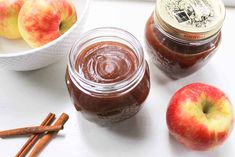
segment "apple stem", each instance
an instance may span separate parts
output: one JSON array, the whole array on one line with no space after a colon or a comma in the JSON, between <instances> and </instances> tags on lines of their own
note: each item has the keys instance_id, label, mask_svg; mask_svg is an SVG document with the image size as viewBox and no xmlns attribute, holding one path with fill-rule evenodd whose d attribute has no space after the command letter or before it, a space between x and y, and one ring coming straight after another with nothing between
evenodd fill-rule
<instances>
[{"instance_id":1,"label":"apple stem","mask_svg":"<svg viewBox=\"0 0 235 157\"><path fill-rule=\"evenodd\" d=\"M60 30L62 26L62 22L60 22L59 27Z\"/></svg>"},{"instance_id":2,"label":"apple stem","mask_svg":"<svg viewBox=\"0 0 235 157\"><path fill-rule=\"evenodd\" d=\"M202 108L203 106L203 112L204 114L208 114L210 109L212 105L211 106L211 102L208 102L206 99L203 103Z\"/></svg>"}]
</instances>

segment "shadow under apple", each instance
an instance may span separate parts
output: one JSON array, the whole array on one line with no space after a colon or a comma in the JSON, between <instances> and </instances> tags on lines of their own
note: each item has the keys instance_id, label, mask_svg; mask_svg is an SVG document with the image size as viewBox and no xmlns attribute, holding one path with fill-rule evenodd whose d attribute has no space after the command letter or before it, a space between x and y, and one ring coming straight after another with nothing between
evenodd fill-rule
<instances>
[{"instance_id":1,"label":"shadow under apple","mask_svg":"<svg viewBox=\"0 0 235 157\"><path fill-rule=\"evenodd\" d=\"M193 150L189 148L188 148L179 142L169 133L168 136L168 140L170 147L169 146L171 153L176 155L174 156L181 157L224 157L224 156L228 157L228 155L229 153L226 155L225 156L225 152L229 152L230 151L226 151L226 148L222 146L222 147L220 146L212 150L206 151L199 151Z\"/></svg>"}]
</instances>

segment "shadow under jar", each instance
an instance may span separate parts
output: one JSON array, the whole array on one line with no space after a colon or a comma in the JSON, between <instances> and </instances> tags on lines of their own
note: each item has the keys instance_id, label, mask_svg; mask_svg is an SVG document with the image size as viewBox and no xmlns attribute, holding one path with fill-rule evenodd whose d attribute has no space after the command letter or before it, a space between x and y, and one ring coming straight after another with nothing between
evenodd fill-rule
<instances>
[{"instance_id":1,"label":"shadow under jar","mask_svg":"<svg viewBox=\"0 0 235 157\"><path fill-rule=\"evenodd\" d=\"M221 29L225 15L225 9L223 3L219 0L157 0L154 12L147 21L145 31L146 44L150 57L155 65L169 76L172 78L177 79L190 75L205 65L216 51L221 41Z\"/></svg>"},{"instance_id":2,"label":"shadow under jar","mask_svg":"<svg viewBox=\"0 0 235 157\"><path fill-rule=\"evenodd\" d=\"M128 32L117 28L99 28L90 31L83 35L75 44L72 48L70 53L68 66L66 74L66 83L72 100L77 110L82 112L87 119L101 125L105 125L120 121L131 117L137 113L142 107L149 93L150 87L150 83L149 68L147 63L144 58L143 50L138 40Z\"/></svg>"}]
</instances>

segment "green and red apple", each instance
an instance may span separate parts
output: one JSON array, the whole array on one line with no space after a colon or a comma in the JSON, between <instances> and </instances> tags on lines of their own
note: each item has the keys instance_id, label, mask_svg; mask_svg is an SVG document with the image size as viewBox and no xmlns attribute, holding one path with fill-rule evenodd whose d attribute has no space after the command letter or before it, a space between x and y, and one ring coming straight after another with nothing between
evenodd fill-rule
<instances>
[{"instance_id":1,"label":"green and red apple","mask_svg":"<svg viewBox=\"0 0 235 157\"><path fill-rule=\"evenodd\" d=\"M226 95L219 89L215 87L205 84L199 83L195 83L186 86L177 91L171 99L168 107L166 116L167 120L167 124L171 135L186 146L195 150L208 150L212 149L217 146L221 145L228 137L232 130L233 126L233 112L232 105L230 101Z\"/></svg>"},{"instance_id":2,"label":"green and red apple","mask_svg":"<svg viewBox=\"0 0 235 157\"><path fill-rule=\"evenodd\" d=\"M71 1L69 0L28 0L23 6L20 11L18 20L19 26L19 30L23 38L30 46L34 47L38 47L46 44L59 37L65 33L76 21L77 19L75 7Z\"/></svg>"},{"instance_id":3,"label":"green and red apple","mask_svg":"<svg viewBox=\"0 0 235 157\"><path fill-rule=\"evenodd\" d=\"M9 39L17 39L21 37L21 36L18 29L18 15L20 11L21 8L26 0L0 0L0 36L2 36Z\"/></svg>"}]
</instances>

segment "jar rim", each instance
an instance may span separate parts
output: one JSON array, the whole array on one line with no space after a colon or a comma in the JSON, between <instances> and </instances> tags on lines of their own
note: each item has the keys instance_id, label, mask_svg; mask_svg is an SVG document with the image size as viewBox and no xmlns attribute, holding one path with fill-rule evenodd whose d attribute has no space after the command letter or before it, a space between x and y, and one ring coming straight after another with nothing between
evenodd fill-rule
<instances>
[{"instance_id":1,"label":"jar rim","mask_svg":"<svg viewBox=\"0 0 235 157\"><path fill-rule=\"evenodd\" d=\"M140 80L139 77L143 77L144 72L145 68L145 62L143 49L140 43L136 38L136 37L127 31L124 30L120 28L114 27L100 27L91 30L83 34L76 40L71 49L69 54L69 58L68 65L69 73L72 77L71 78L73 82L74 80L77 87L79 82L79 87L82 86L82 88L93 92L100 93L110 93L115 92L122 91L129 87L131 87L135 84ZM97 38L100 39L105 38L103 39L109 38L109 40L102 40L105 41L112 41L111 38L113 39L117 39L122 40L129 44L131 46L127 46L135 53L136 53L137 59L139 60L137 69L133 74L126 78L122 80L116 82L110 83L101 83L95 82L85 78L85 77L81 76L76 69L75 64L77 57L88 45L89 47L89 42L94 42L95 44ZM78 51L78 49L79 45L80 47Z\"/></svg>"}]
</instances>

